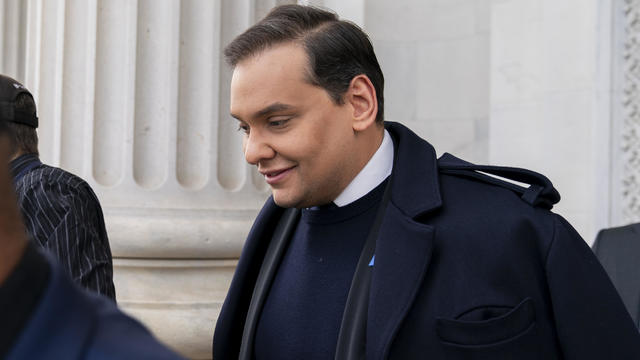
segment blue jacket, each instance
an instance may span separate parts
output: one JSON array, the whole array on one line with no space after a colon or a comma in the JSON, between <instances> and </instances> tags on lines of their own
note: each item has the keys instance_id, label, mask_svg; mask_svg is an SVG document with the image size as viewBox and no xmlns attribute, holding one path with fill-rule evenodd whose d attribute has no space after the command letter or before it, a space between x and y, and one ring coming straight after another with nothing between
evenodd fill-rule
<instances>
[{"instance_id":1,"label":"blue jacket","mask_svg":"<svg viewBox=\"0 0 640 360\"><path fill-rule=\"evenodd\" d=\"M94 360L121 359L180 359L182 358L160 344L140 323L124 314L117 308L113 302L96 294L90 293L79 288L69 280L59 267L50 260L51 272L49 282L36 309L8 355L7 360L40 359L63 359L67 360L84 359Z\"/></svg>"},{"instance_id":2,"label":"blue jacket","mask_svg":"<svg viewBox=\"0 0 640 360\"><path fill-rule=\"evenodd\" d=\"M610 281L588 246L563 218L549 211L560 197L549 181L541 175L522 169L474 166L447 154L437 160L433 147L401 124L387 123L386 127L394 140L395 155L391 183L391 195L376 243L369 296L366 326L366 359L577 359L640 359L640 336ZM266 251L275 229L285 211L269 199L258 216L249 235L216 326L213 343L213 357L217 360L238 358L247 312ZM490 173L531 184L525 188L485 174Z\"/></svg>"}]
</instances>

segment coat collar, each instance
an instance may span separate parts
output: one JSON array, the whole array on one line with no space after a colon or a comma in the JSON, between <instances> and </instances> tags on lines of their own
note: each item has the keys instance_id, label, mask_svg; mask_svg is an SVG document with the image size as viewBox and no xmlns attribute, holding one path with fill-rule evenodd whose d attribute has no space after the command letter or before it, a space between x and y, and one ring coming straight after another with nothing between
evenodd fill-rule
<instances>
[{"instance_id":1,"label":"coat collar","mask_svg":"<svg viewBox=\"0 0 640 360\"><path fill-rule=\"evenodd\" d=\"M395 150L392 177L392 187L391 202L407 216L412 219L441 206L442 202L439 187L437 162L435 150L432 146L406 127L398 123L392 122L386 122L385 127L393 137Z\"/></svg>"},{"instance_id":2,"label":"coat collar","mask_svg":"<svg viewBox=\"0 0 640 360\"><path fill-rule=\"evenodd\" d=\"M32 153L22 155L15 159L10 162L10 170L14 179L14 183L17 183L27 172L36 167L42 165L37 154Z\"/></svg>"},{"instance_id":3,"label":"coat collar","mask_svg":"<svg viewBox=\"0 0 640 360\"><path fill-rule=\"evenodd\" d=\"M395 151L394 166L391 181L391 201L387 206L376 244L368 313L366 349L367 359L386 359L393 340L412 305L424 279L431 257L435 232L434 227L416 220L417 218L424 219L425 215L440 207L442 203L438 178L438 171L434 148L406 127L396 123L385 123L386 127L394 139Z\"/></svg>"}]
</instances>

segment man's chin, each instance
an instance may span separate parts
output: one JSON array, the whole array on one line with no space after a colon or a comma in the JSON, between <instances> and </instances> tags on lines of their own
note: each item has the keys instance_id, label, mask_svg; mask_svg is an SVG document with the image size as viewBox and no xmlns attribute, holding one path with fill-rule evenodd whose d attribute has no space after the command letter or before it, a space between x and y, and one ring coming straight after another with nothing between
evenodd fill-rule
<instances>
[{"instance_id":1,"label":"man's chin","mask_svg":"<svg viewBox=\"0 0 640 360\"><path fill-rule=\"evenodd\" d=\"M289 196L288 194L284 194L280 191L273 191L273 198L275 203L279 206L285 208L301 208L305 207L302 200L293 196Z\"/></svg>"}]
</instances>

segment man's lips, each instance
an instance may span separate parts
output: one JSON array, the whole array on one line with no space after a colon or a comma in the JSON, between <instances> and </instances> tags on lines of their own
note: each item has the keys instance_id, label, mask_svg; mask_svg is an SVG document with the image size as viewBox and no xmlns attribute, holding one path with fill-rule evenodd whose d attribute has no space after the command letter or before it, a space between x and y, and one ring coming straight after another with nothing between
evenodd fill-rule
<instances>
[{"instance_id":1,"label":"man's lips","mask_svg":"<svg viewBox=\"0 0 640 360\"><path fill-rule=\"evenodd\" d=\"M264 175L266 181L269 185L273 185L283 180L291 171L295 166L287 168L274 170L263 171L259 171Z\"/></svg>"}]
</instances>

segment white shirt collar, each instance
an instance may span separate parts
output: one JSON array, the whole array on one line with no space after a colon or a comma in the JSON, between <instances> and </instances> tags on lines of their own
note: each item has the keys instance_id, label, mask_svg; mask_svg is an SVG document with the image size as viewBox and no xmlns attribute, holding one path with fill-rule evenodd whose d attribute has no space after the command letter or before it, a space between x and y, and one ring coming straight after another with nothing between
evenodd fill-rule
<instances>
[{"instance_id":1,"label":"white shirt collar","mask_svg":"<svg viewBox=\"0 0 640 360\"><path fill-rule=\"evenodd\" d=\"M382 143L366 165L343 191L333 202L339 207L347 205L359 199L371 191L386 179L392 172L394 152L392 139L385 128Z\"/></svg>"}]
</instances>

